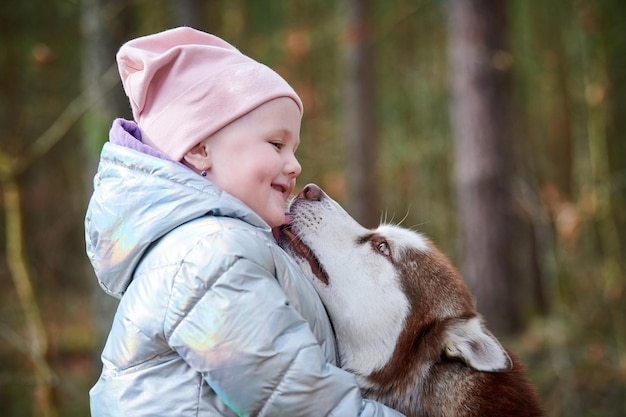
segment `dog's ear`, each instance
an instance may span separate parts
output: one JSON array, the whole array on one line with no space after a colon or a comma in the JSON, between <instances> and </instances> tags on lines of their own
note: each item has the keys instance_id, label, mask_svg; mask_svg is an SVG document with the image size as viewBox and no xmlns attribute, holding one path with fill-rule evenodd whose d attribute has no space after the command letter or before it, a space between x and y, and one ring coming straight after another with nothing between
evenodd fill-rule
<instances>
[{"instance_id":1,"label":"dog's ear","mask_svg":"<svg viewBox=\"0 0 626 417\"><path fill-rule=\"evenodd\" d=\"M509 356L505 350L495 337L485 328L479 316L468 319L459 319L450 324L446 330L444 353L448 357L461 359L469 366L479 371L494 372L509 371L512 367L512 362Z\"/></svg>"}]
</instances>

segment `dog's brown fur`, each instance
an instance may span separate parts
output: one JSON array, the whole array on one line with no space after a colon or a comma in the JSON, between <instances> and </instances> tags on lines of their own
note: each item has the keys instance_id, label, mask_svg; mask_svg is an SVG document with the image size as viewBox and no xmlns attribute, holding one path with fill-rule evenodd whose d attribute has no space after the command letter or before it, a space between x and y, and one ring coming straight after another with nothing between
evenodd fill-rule
<instances>
[{"instance_id":1,"label":"dog's brown fur","mask_svg":"<svg viewBox=\"0 0 626 417\"><path fill-rule=\"evenodd\" d=\"M366 397L377 400L410 416L431 417L485 417L489 416L512 417L537 417L545 415L535 389L527 378L525 367L513 353L507 349L511 362L510 370L495 372L483 372L475 370L459 359L445 356L445 332L452 321L479 317L474 307L470 290L443 254L431 243L431 250L426 253L415 251L405 254L404 259L397 266L406 270L401 275L409 278L403 282L406 294L411 299L412 309L404 330L397 342L395 354L385 368L368 377L375 387L365 392ZM457 312L455 317L441 319L437 314L451 308ZM414 371L422 369L424 374Z\"/></svg>"}]
</instances>

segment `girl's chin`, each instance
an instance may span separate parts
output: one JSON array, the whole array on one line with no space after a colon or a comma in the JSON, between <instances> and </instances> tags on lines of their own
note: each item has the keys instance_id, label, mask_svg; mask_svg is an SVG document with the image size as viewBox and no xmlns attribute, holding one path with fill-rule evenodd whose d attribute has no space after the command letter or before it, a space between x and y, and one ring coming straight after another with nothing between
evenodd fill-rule
<instances>
[{"instance_id":1,"label":"girl's chin","mask_svg":"<svg viewBox=\"0 0 626 417\"><path fill-rule=\"evenodd\" d=\"M264 219L272 228L279 227L286 223L286 217L284 213L283 213L279 215L273 215L272 218L268 218Z\"/></svg>"}]
</instances>

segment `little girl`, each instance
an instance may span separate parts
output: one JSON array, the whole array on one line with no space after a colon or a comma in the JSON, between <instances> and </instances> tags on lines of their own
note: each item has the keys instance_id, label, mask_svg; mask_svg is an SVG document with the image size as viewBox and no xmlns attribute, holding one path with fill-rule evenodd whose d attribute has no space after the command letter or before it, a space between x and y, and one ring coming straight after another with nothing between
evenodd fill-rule
<instances>
[{"instance_id":1,"label":"little girl","mask_svg":"<svg viewBox=\"0 0 626 417\"><path fill-rule=\"evenodd\" d=\"M90 393L92 416L105 416L399 416L397 412L377 403L362 399L354 376L336 366L335 343L329 319L314 289L272 237L272 229L285 222L284 208L302 168L296 158L303 107L299 96L276 72L244 55L228 43L212 35L183 27L132 40L121 47L117 59L124 88L130 101L135 121L115 120L102 153L85 221L87 252L103 290L121 300L102 356L103 371Z\"/></svg>"}]
</instances>

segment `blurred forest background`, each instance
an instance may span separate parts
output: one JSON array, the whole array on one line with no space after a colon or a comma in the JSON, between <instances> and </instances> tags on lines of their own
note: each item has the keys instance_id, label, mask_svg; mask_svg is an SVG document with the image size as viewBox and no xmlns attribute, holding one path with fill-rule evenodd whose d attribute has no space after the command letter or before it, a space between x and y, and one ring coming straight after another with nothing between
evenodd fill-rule
<instances>
[{"instance_id":1,"label":"blurred forest background","mask_svg":"<svg viewBox=\"0 0 626 417\"><path fill-rule=\"evenodd\" d=\"M306 108L299 157L304 169L298 185L316 182L369 226L382 219L420 230L433 238L463 272L491 329L523 358L550 416L626 416L626 140L626 3L622 0L303 0L297 1L221 0L4 0L0 6L0 283L0 407L6 416L88 416L88 391L100 373L99 357L116 304L99 290L84 251L83 219L100 150L113 117L132 117L114 65L116 48L130 38L185 24L221 36L252 57L278 70L302 96Z\"/></svg>"}]
</instances>

